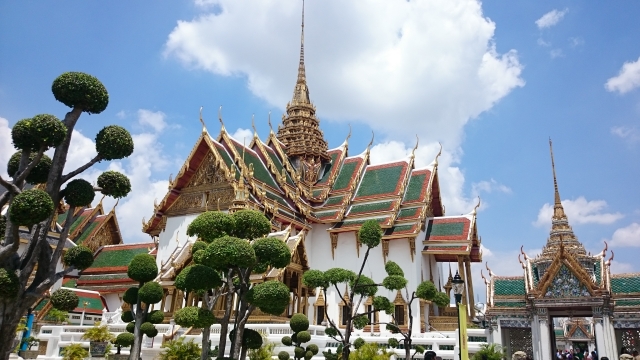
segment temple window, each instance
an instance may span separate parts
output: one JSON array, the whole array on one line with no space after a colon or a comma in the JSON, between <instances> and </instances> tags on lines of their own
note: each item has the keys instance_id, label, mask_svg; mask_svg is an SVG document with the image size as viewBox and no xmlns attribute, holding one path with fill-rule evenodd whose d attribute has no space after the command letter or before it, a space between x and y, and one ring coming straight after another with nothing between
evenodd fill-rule
<instances>
[{"instance_id":1,"label":"temple window","mask_svg":"<svg viewBox=\"0 0 640 360\"><path fill-rule=\"evenodd\" d=\"M316 306L316 325L321 325L324 320L325 307L323 306Z\"/></svg>"},{"instance_id":2,"label":"temple window","mask_svg":"<svg viewBox=\"0 0 640 360\"><path fill-rule=\"evenodd\" d=\"M394 314L396 323L399 327L405 325L405 306L403 305L395 305L395 310Z\"/></svg>"},{"instance_id":3,"label":"temple window","mask_svg":"<svg viewBox=\"0 0 640 360\"><path fill-rule=\"evenodd\" d=\"M407 304L400 291L398 289L396 297L393 302L395 307L394 310L394 319L397 325L401 327L408 325L407 308Z\"/></svg>"},{"instance_id":4,"label":"temple window","mask_svg":"<svg viewBox=\"0 0 640 360\"><path fill-rule=\"evenodd\" d=\"M342 326L346 326L347 322L347 320L350 316L350 307L345 305L342 305L341 308L341 324Z\"/></svg>"}]
</instances>

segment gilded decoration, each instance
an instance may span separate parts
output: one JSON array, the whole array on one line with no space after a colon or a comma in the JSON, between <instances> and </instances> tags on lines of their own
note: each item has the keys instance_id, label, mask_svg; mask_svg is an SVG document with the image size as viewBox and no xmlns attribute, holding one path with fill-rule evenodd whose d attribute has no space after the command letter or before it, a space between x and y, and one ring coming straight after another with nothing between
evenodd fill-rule
<instances>
[{"instance_id":1,"label":"gilded decoration","mask_svg":"<svg viewBox=\"0 0 640 360\"><path fill-rule=\"evenodd\" d=\"M387 257L389 256L389 240L387 239L382 239L382 248L384 263L388 262L387 261Z\"/></svg>"},{"instance_id":2,"label":"gilded decoration","mask_svg":"<svg viewBox=\"0 0 640 360\"><path fill-rule=\"evenodd\" d=\"M87 247L94 252L99 248L105 245L111 245L115 243L114 240L113 235L110 229L109 223L106 223L98 230L96 234L82 244Z\"/></svg>"},{"instance_id":3,"label":"gilded decoration","mask_svg":"<svg viewBox=\"0 0 640 360\"><path fill-rule=\"evenodd\" d=\"M338 242L338 233L330 233L331 243L332 259L335 259L335 249L337 248Z\"/></svg>"},{"instance_id":4,"label":"gilded decoration","mask_svg":"<svg viewBox=\"0 0 640 360\"><path fill-rule=\"evenodd\" d=\"M546 297L558 298L575 297L587 297L592 296L587 288L564 264L560 269L551 283L548 287L544 295Z\"/></svg>"}]
</instances>

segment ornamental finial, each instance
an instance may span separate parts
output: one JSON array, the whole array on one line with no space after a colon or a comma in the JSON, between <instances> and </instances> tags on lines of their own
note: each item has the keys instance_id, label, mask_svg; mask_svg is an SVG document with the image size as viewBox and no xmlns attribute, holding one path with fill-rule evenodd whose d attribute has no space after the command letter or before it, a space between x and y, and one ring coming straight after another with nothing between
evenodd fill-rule
<instances>
[{"instance_id":1,"label":"ornamental finial","mask_svg":"<svg viewBox=\"0 0 640 360\"><path fill-rule=\"evenodd\" d=\"M554 158L551 138L549 138L550 153L551 157L554 184L555 196L555 205L561 205L561 202L558 187L555 169Z\"/></svg>"},{"instance_id":2,"label":"ornamental finial","mask_svg":"<svg viewBox=\"0 0 640 360\"><path fill-rule=\"evenodd\" d=\"M254 131L254 137L257 137L257 130L255 124L255 114L252 114L251 124Z\"/></svg>"},{"instance_id":3,"label":"ornamental finial","mask_svg":"<svg viewBox=\"0 0 640 360\"><path fill-rule=\"evenodd\" d=\"M345 143L348 143L348 141L350 138L352 134L352 128L350 124L348 124L349 128L349 132L345 140Z\"/></svg>"},{"instance_id":4,"label":"ornamental finial","mask_svg":"<svg viewBox=\"0 0 640 360\"><path fill-rule=\"evenodd\" d=\"M269 111L268 114L268 123L270 130L270 131L273 135L273 129L270 118L271 114L271 111Z\"/></svg>"},{"instance_id":5,"label":"ornamental finial","mask_svg":"<svg viewBox=\"0 0 640 360\"><path fill-rule=\"evenodd\" d=\"M225 128L222 117L222 104L219 108L218 114L218 118L220 123L222 127L222 129L224 132Z\"/></svg>"},{"instance_id":6,"label":"ornamental finial","mask_svg":"<svg viewBox=\"0 0 640 360\"><path fill-rule=\"evenodd\" d=\"M473 215L476 215L477 213L478 208L481 206L481 199L479 195L478 198L478 202L474 208L472 212Z\"/></svg>"},{"instance_id":7,"label":"ornamental finial","mask_svg":"<svg viewBox=\"0 0 640 360\"><path fill-rule=\"evenodd\" d=\"M439 141L438 143L440 147L439 151L436 156L434 162L435 167L439 166L438 165L438 158L441 156L442 152L442 145Z\"/></svg>"},{"instance_id":8,"label":"ornamental finial","mask_svg":"<svg viewBox=\"0 0 640 360\"><path fill-rule=\"evenodd\" d=\"M415 156L415 151L417 150L419 143L419 138L417 134L416 135L416 143L413 149L412 150L411 157L414 158Z\"/></svg>"},{"instance_id":9,"label":"ornamental finial","mask_svg":"<svg viewBox=\"0 0 640 360\"><path fill-rule=\"evenodd\" d=\"M202 132L205 133L207 132L206 126L204 122L202 114L203 106L201 106L199 112L199 119L202 125Z\"/></svg>"},{"instance_id":10,"label":"ornamental finial","mask_svg":"<svg viewBox=\"0 0 640 360\"><path fill-rule=\"evenodd\" d=\"M367 150L369 150L373 143L375 138L375 135L373 131L372 132L372 137L368 145L367 146Z\"/></svg>"}]
</instances>

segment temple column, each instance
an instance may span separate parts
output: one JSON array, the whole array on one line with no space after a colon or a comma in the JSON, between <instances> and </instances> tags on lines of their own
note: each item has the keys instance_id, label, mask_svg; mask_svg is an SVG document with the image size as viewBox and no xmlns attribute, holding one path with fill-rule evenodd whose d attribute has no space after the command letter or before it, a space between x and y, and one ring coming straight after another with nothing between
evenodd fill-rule
<instances>
[{"instance_id":1,"label":"temple column","mask_svg":"<svg viewBox=\"0 0 640 360\"><path fill-rule=\"evenodd\" d=\"M465 271L463 263L463 257L461 256L457 256L458 266L458 273L465 284L465 287L462 296L461 302L462 304L466 304L468 308L468 297L466 280ZM469 314L469 309L467 309L467 314Z\"/></svg>"},{"instance_id":2,"label":"temple column","mask_svg":"<svg viewBox=\"0 0 640 360\"><path fill-rule=\"evenodd\" d=\"M302 299L302 278L301 274L297 272L297 296L296 313L304 313L299 309L301 309Z\"/></svg>"},{"instance_id":3,"label":"temple column","mask_svg":"<svg viewBox=\"0 0 640 360\"><path fill-rule=\"evenodd\" d=\"M540 336L540 326L539 315L536 313L533 314L531 324L532 339L533 359L542 359L541 345ZM511 349L510 353L520 350L518 349ZM506 345L510 345L508 340Z\"/></svg>"},{"instance_id":4,"label":"temple column","mask_svg":"<svg viewBox=\"0 0 640 360\"><path fill-rule=\"evenodd\" d=\"M602 357L606 356L608 357L612 355L608 353L606 343L608 342L604 333L603 320L600 316L599 318L594 317L594 328L596 341L597 353L598 357ZM615 357L612 358L615 359Z\"/></svg>"},{"instance_id":5,"label":"temple column","mask_svg":"<svg viewBox=\"0 0 640 360\"><path fill-rule=\"evenodd\" d=\"M467 282L467 286L469 297L469 306L471 320L475 318L475 307L473 287L471 271L470 264L470 258L466 256L465 261L465 265Z\"/></svg>"},{"instance_id":6,"label":"temple column","mask_svg":"<svg viewBox=\"0 0 640 360\"><path fill-rule=\"evenodd\" d=\"M551 341L549 325L549 318L547 314L545 308L545 314L539 316L540 342L541 346L540 351L540 355L539 359L544 360L551 360Z\"/></svg>"}]
</instances>

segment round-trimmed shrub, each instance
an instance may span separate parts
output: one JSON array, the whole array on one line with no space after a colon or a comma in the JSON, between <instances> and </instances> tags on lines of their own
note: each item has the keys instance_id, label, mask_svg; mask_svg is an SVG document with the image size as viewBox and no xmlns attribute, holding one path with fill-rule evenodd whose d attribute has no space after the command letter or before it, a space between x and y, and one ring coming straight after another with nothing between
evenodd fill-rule
<instances>
[{"instance_id":1,"label":"round-trimmed shrub","mask_svg":"<svg viewBox=\"0 0 640 360\"><path fill-rule=\"evenodd\" d=\"M127 271L127 275L132 279L136 281L141 283L145 283L154 280L158 274L158 270L155 259L154 257L148 254L138 254L133 258L128 267Z\"/></svg>"},{"instance_id":2,"label":"round-trimmed shrub","mask_svg":"<svg viewBox=\"0 0 640 360\"><path fill-rule=\"evenodd\" d=\"M395 338L390 338L388 341L388 345L393 348L397 348L399 345L399 341Z\"/></svg>"},{"instance_id":3,"label":"round-trimmed shrub","mask_svg":"<svg viewBox=\"0 0 640 360\"><path fill-rule=\"evenodd\" d=\"M368 220L364 222L359 231L359 238L361 242L369 248L373 248L379 245L382 237L382 231L379 224L376 220Z\"/></svg>"},{"instance_id":4,"label":"round-trimmed shrub","mask_svg":"<svg viewBox=\"0 0 640 360\"><path fill-rule=\"evenodd\" d=\"M132 312L133 311L124 311L121 316L121 320L126 323L128 323L134 321L134 316Z\"/></svg>"},{"instance_id":5,"label":"round-trimmed shrub","mask_svg":"<svg viewBox=\"0 0 640 360\"><path fill-rule=\"evenodd\" d=\"M249 302L258 307L262 311L268 314L275 315L279 315L283 313L288 305L290 300L290 294L288 286L277 280L272 280L258 284L251 289L248 294Z\"/></svg>"},{"instance_id":6,"label":"round-trimmed shrub","mask_svg":"<svg viewBox=\"0 0 640 360\"><path fill-rule=\"evenodd\" d=\"M12 134L12 141L15 148L19 150L37 151L39 148L37 141L33 133L32 128L32 119L28 118L26 119L22 119L16 122L12 128L11 132Z\"/></svg>"},{"instance_id":7,"label":"round-trimmed shrub","mask_svg":"<svg viewBox=\"0 0 640 360\"><path fill-rule=\"evenodd\" d=\"M35 116L31 120L31 130L38 145L48 147L56 147L63 142L67 134L67 128L62 121L59 120L56 116L48 114L40 114Z\"/></svg>"},{"instance_id":8,"label":"round-trimmed shrub","mask_svg":"<svg viewBox=\"0 0 640 360\"><path fill-rule=\"evenodd\" d=\"M98 114L105 110L108 104L109 98L108 92L102 83L95 77L85 73L79 72L66 72L57 77L52 84L52 89L55 99L72 108L76 107L81 109L85 112Z\"/></svg>"},{"instance_id":9,"label":"round-trimmed shrub","mask_svg":"<svg viewBox=\"0 0 640 360\"><path fill-rule=\"evenodd\" d=\"M123 159L131 155L134 149L133 139L128 131L122 127L117 125L109 125L100 130L96 137L96 151L102 159L111 160Z\"/></svg>"},{"instance_id":10,"label":"round-trimmed shrub","mask_svg":"<svg viewBox=\"0 0 640 360\"><path fill-rule=\"evenodd\" d=\"M325 330L325 334L328 336L333 336L333 337L337 336L338 332L338 330L336 328L332 327L326 327Z\"/></svg>"},{"instance_id":11,"label":"round-trimmed shrub","mask_svg":"<svg viewBox=\"0 0 640 360\"><path fill-rule=\"evenodd\" d=\"M394 310L394 304L390 302L388 298L384 296L375 296L373 300L373 305L375 310L381 311L385 311L385 313L390 314L392 314Z\"/></svg>"},{"instance_id":12,"label":"round-trimmed shrub","mask_svg":"<svg viewBox=\"0 0 640 360\"><path fill-rule=\"evenodd\" d=\"M388 261L385 265L385 271L386 271L388 275L395 275L404 277L404 273L400 266L396 263L392 261Z\"/></svg>"},{"instance_id":13,"label":"round-trimmed shrub","mask_svg":"<svg viewBox=\"0 0 640 360\"><path fill-rule=\"evenodd\" d=\"M146 337L152 338L158 335L159 331L154 327L154 328L149 330L149 331L143 333L148 336Z\"/></svg>"},{"instance_id":14,"label":"round-trimmed shrub","mask_svg":"<svg viewBox=\"0 0 640 360\"><path fill-rule=\"evenodd\" d=\"M140 288L138 292L138 296L142 302L149 305L157 303L161 301L164 295L163 289L161 285L156 282L151 281L146 283Z\"/></svg>"},{"instance_id":15,"label":"round-trimmed shrub","mask_svg":"<svg viewBox=\"0 0 640 360\"><path fill-rule=\"evenodd\" d=\"M211 311L203 308L192 306L188 306L176 311L174 317L175 323L183 327L206 328L210 326L215 323L215 318Z\"/></svg>"},{"instance_id":16,"label":"round-trimmed shrub","mask_svg":"<svg viewBox=\"0 0 640 360\"><path fill-rule=\"evenodd\" d=\"M52 293L50 300L53 307L59 310L68 312L72 311L78 307L79 303L79 298L75 292L68 289L60 288Z\"/></svg>"},{"instance_id":17,"label":"round-trimmed shrub","mask_svg":"<svg viewBox=\"0 0 640 360\"><path fill-rule=\"evenodd\" d=\"M188 293L195 290L206 290L216 288L222 285L222 281L219 274L211 268L205 265L195 264L196 265L191 265L182 270L175 279L175 287Z\"/></svg>"},{"instance_id":18,"label":"round-trimmed shrub","mask_svg":"<svg viewBox=\"0 0 640 360\"><path fill-rule=\"evenodd\" d=\"M290 355L289 353L285 351L282 351L278 353L278 359L281 360L288 360L290 359Z\"/></svg>"},{"instance_id":19,"label":"round-trimmed shrub","mask_svg":"<svg viewBox=\"0 0 640 360\"><path fill-rule=\"evenodd\" d=\"M284 241L274 238L261 238L254 241L252 245L258 262L262 264L270 265L275 268L283 268L290 264L291 258L291 251Z\"/></svg>"},{"instance_id":20,"label":"round-trimmed shrub","mask_svg":"<svg viewBox=\"0 0 640 360\"><path fill-rule=\"evenodd\" d=\"M350 281L350 287L354 293L368 297L374 296L378 292L378 287L376 283L370 278L361 274L355 287L356 279Z\"/></svg>"},{"instance_id":21,"label":"round-trimmed shrub","mask_svg":"<svg viewBox=\"0 0 640 360\"><path fill-rule=\"evenodd\" d=\"M29 173L26 178L26 182L30 184L37 184L44 183L48 180L48 175L52 165L52 161L50 157L45 154L43 154L40 161ZM7 165L7 172L10 177L14 177L17 172L19 168L22 152L20 151L13 154L10 159ZM34 159L36 155L35 153L31 153L29 159L30 163Z\"/></svg>"},{"instance_id":22,"label":"round-trimmed shrub","mask_svg":"<svg viewBox=\"0 0 640 360\"><path fill-rule=\"evenodd\" d=\"M311 355L316 355L319 351L319 347L315 344L311 344L306 347L307 352L311 352L313 354Z\"/></svg>"},{"instance_id":23,"label":"round-trimmed shrub","mask_svg":"<svg viewBox=\"0 0 640 360\"><path fill-rule=\"evenodd\" d=\"M397 334L401 332L399 327L394 324L387 323L385 326L386 330L390 331L393 334Z\"/></svg>"},{"instance_id":24,"label":"round-trimmed shrub","mask_svg":"<svg viewBox=\"0 0 640 360\"><path fill-rule=\"evenodd\" d=\"M200 250L205 250L208 244L206 242L202 241L197 241L192 245L191 252L193 254Z\"/></svg>"},{"instance_id":25,"label":"round-trimmed shrub","mask_svg":"<svg viewBox=\"0 0 640 360\"><path fill-rule=\"evenodd\" d=\"M308 330L309 326L309 321L307 317L303 314L294 314L291 318L289 324L294 333L297 333L301 331L305 331Z\"/></svg>"},{"instance_id":26,"label":"round-trimmed shrub","mask_svg":"<svg viewBox=\"0 0 640 360\"><path fill-rule=\"evenodd\" d=\"M391 290L400 290L405 288L407 284L407 279L401 276L394 275L390 275L385 278L382 283L385 288Z\"/></svg>"},{"instance_id":27,"label":"round-trimmed shrub","mask_svg":"<svg viewBox=\"0 0 640 360\"><path fill-rule=\"evenodd\" d=\"M303 275L302 282L308 287L312 289L319 288L329 288L329 283L326 278L325 273L319 270L307 270Z\"/></svg>"},{"instance_id":28,"label":"round-trimmed shrub","mask_svg":"<svg viewBox=\"0 0 640 360\"><path fill-rule=\"evenodd\" d=\"M353 345L356 350L358 349L366 343L365 340L359 337L354 341Z\"/></svg>"},{"instance_id":29,"label":"round-trimmed shrub","mask_svg":"<svg viewBox=\"0 0 640 360\"><path fill-rule=\"evenodd\" d=\"M19 291L20 285L18 276L16 275L14 271L11 271L4 268L0 268L0 298L5 299L11 299L16 297Z\"/></svg>"},{"instance_id":30,"label":"round-trimmed shrub","mask_svg":"<svg viewBox=\"0 0 640 360\"><path fill-rule=\"evenodd\" d=\"M351 282L357 275L353 271L341 268L332 268L327 270L324 274L326 279L330 284L335 285L335 284Z\"/></svg>"},{"instance_id":31,"label":"round-trimmed shrub","mask_svg":"<svg viewBox=\"0 0 640 360\"><path fill-rule=\"evenodd\" d=\"M271 231L271 223L262 213L254 210L241 210L231 214L234 222L234 230L233 235L238 238L251 240L266 236Z\"/></svg>"},{"instance_id":32,"label":"round-trimmed shrub","mask_svg":"<svg viewBox=\"0 0 640 360\"><path fill-rule=\"evenodd\" d=\"M148 322L145 322L141 324L140 329L141 332L145 333L145 334L153 329L155 329L155 327L152 323Z\"/></svg>"},{"instance_id":33,"label":"round-trimmed shrub","mask_svg":"<svg viewBox=\"0 0 640 360\"><path fill-rule=\"evenodd\" d=\"M99 176L97 180L98 187L102 188L101 192L105 195L110 196L114 198L122 198L126 196L131 190L131 184L128 178L123 174L116 171L109 170L111 171L106 171Z\"/></svg>"},{"instance_id":34,"label":"round-trimmed shrub","mask_svg":"<svg viewBox=\"0 0 640 360\"><path fill-rule=\"evenodd\" d=\"M300 347L295 347L294 352L295 358L298 359L302 358L306 352L304 348Z\"/></svg>"},{"instance_id":35,"label":"round-trimmed shrub","mask_svg":"<svg viewBox=\"0 0 640 360\"><path fill-rule=\"evenodd\" d=\"M228 214L218 211L208 211L201 214L190 223L187 229L187 236L196 236L205 242L210 243L214 240L222 237L229 236L233 233L234 225L234 219Z\"/></svg>"},{"instance_id":36,"label":"round-trimmed shrub","mask_svg":"<svg viewBox=\"0 0 640 360\"><path fill-rule=\"evenodd\" d=\"M148 313L146 318L146 322L149 322L153 324L159 324L163 322L164 320L164 312L160 310L155 310L149 313Z\"/></svg>"},{"instance_id":37,"label":"round-trimmed shrub","mask_svg":"<svg viewBox=\"0 0 640 360\"><path fill-rule=\"evenodd\" d=\"M90 205L93 200L95 196L95 192L92 185L87 181L83 179L75 179L70 181L62 192L65 200L69 205L80 207L86 206Z\"/></svg>"},{"instance_id":38,"label":"round-trimmed shrub","mask_svg":"<svg viewBox=\"0 0 640 360\"><path fill-rule=\"evenodd\" d=\"M447 306L450 305L450 298L446 293L442 292L438 292L433 298L433 300L432 300L437 306L442 308Z\"/></svg>"},{"instance_id":39,"label":"round-trimmed shrub","mask_svg":"<svg viewBox=\"0 0 640 360\"><path fill-rule=\"evenodd\" d=\"M137 304L138 298L138 287L131 287L126 290L123 296L123 301L131 305L133 305Z\"/></svg>"},{"instance_id":40,"label":"round-trimmed shrub","mask_svg":"<svg viewBox=\"0 0 640 360\"><path fill-rule=\"evenodd\" d=\"M354 318L353 319L353 326L357 329L362 329L366 326L369 325L369 320L366 316L362 315L361 316L357 316Z\"/></svg>"},{"instance_id":41,"label":"round-trimmed shrub","mask_svg":"<svg viewBox=\"0 0 640 360\"><path fill-rule=\"evenodd\" d=\"M415 348L417 354L423 354L425 351L425 347L424 347L421 345L416 345Z\"/></svg>"},{"instance_id":42,"label":"round-trimmed shrub","mask_svg":"<svg viewBox=\"0 0 640 360\"><path fill-rule=\"evenodd\" d=\"M204 264L207 262L206 254L205 250L199 250L195 252L194 252L192 256L192 259L195 264L203 265Z\"/></svg>"},{"instance_id":43,"label":"round-trimmed shrub","mask_svg":"<svg viewBox=\"0 0 640 360\"><path fill-rule=\"evenodd\" d=\"M286 346L291 346L292 344L292 338L288 336L284 336L281 340L282 344Z\"/></svg>"},{"instance_id":44,"label":"round-trimmed shrub","mask_svg":"<svg viewBox=\"0 0 640 360\"><path fill-rule=\"evenodd\" d=\"M310 341L311 340L311 336L309 332L307 331L301 331L296 334L298 344L299 343L305 343Z\"/></svg>"},{"instance_id":45,"label":"round-trimmed shrub","mask_svg":"<svg viewBox=\"0 0 640 360\"><path fill-rule=\"evenodd\" d=\"M312 352L308 351L306 351L304 355L304 359L307 360L311 360L314 355Z\"/></svg>"},{"instance_id":46,"label":"round-trimmed shrub","mask_svg":"<svg viewBox=\"0 0 640 360\"><path fill-rule=\"evenodd\" d=\"M225 269L231 267L236 267L245 268L254 265L256 262L256 258L255 253L251 245L248 241L242 239L226 236L228 237L219 238L215 240L209 245L205 251L205 265L219 269Z\"/></svg>"},{"instance_id":47,"label":"round-trimmed shrub","mask_svg":"<svg viewBox=\"0 0 640 360\"><path fill-rule=\"evenodd\" d=\"M432 300L438 292L433 282L429 281L422 281L418 286L416 290L416 296L421 299L426 300Z\"/></svg>"},{"instance_id":48,"label":"round-trimmed shrub","mask_svg":"<svg viewBox=\"0 0 640 360\"><path fill-rule=\"evenodd\" d=\"M249 328L245 328L243 335L243 344L246 348L255 350L260 348L263 343L262 335L257 331Z\"/></svg>"},{"instance_id":49,"label":"round-trimmed shrub","mask_svg":"<svg viewBox=\"0 0 640 360\"><path fill-rule=\"evenodd\" d=\"M133 322L131 322L126 325L126 331L133 334L135 330L135 323Z\"/></svg>"},{"instance_id":50,"label":"round-trimmed shrub","mask_svg":"<svg viewBox=\"0 0 640 360\"><path fill-rule=\"evenodd\" d=\"M28 189L15 196L9 208L9 218L14 224L21 225L30 226L46 219L51 215L54 209L54 204L49 194L44 191L37 189Z\"/></svg>"},{"instance_id":51,"label":"round-trimmed shrub","mask_svg":"<svg viewBox=\"0 0 640 360\"><path fill-rule=\"evenodd\" d=\"M120 333L116 338L115 343L117 346L124 347L128 347L132 345L135 339L133 334L129 333Z\"/></svg>"},{"instance_id":52,"label":"round-trimmed shrub","mask_svg":"<svg viewBox=\"0 0 640 360\"><path fill-rule=\"evenodd\" d=\"M63 261L64 265L68 266L72 266L79 270L83 270L89 268L92 264L94 260L93 253L90 249L82 245L78 245L67 250L63 257Z\"/></svg>"}]
</instances>

